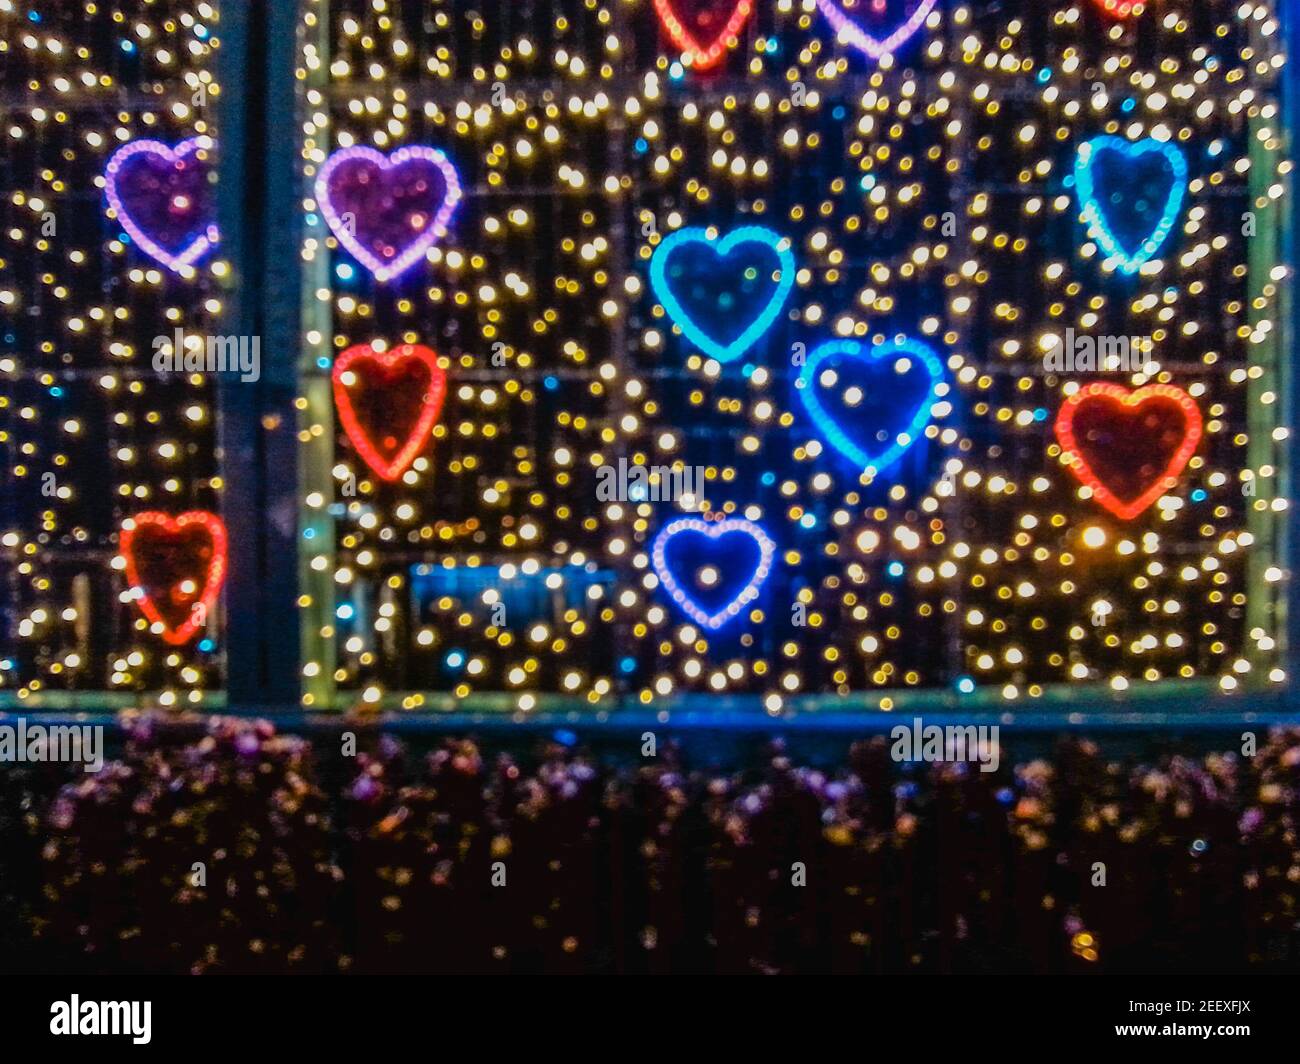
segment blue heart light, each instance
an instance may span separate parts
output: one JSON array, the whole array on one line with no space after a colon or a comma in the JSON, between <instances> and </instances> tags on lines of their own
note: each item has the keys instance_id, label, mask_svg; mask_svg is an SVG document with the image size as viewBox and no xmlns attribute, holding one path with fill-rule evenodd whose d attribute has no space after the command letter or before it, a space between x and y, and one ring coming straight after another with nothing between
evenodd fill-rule
<instances>
[{"instance_id":1,"label":"blue heart light","mask_svg":"<svg viewBox=\"0 0 1300 1064\"><path fill-rule=\"evenodd\" d=\"M940 386L944 381L943 365L933 350L921 341L901 336L869 348L855 340L835 340L824 343L810 353L796 382L796 388L818 431L828 443L865 472L874 474L894 464L920 437L932 417ZM819 369L827 360L838 356L874 365L891 361L896 365L900 359L919 362L930 378L928 388L904 429L894 435L892 442L878 453L873 454L848 435L842 426L823 404L816 391Z\"/></svg>"},{"instance_id":2,"label":"blue heart light","mask_svg":"<svg viewBox=\"0 0 1300 1064\"><path fill-rule=\"evenodd\" d=\"M721 521L707 521L692 517L680 517L661 528L652 545L651 556L653 567L675 603L691 618L706 629L717 630L740 614L744 607L758 597L759 590L770 572L775 552L775 544L759 525L747 520L732 518ZM715 542L722 554L720 540L731 535L746 535L757 545L759 554L755 569L737 593L720 607L712 610L701 604L683 585L667 559L667 550L672 540L685 535L699 535Z\"/></svg>"},{"instance_id":3,"label":"blue heart light","mask_svg":"<svg viewBox=\"0 0 1300 1064\"><path fill-rule=\"evenodd\" d=\"M1177 219L1186 194L1188 169L1184 155L1176 145L1148 137L1133 142L1112 135L1100 135L1079 146L1075 162L1074 175L1077 197L1090 236L1123 274L1132 275L1153 257L1168 237ZM1105 152L1114 152L1133 162L1144 156L1158 154L1166 160L1172 172L1172 182L1159 218L1150 234L1132 252L1125 248L1099 197L1093 171L1099 155Z\"/></svg>"},{"instance_id":4,"label":"blue heart light","mask_svg":"<svg viewBox=\"0 0 1300 1064\"><path fill-rule=\"evenodd\" d=\"M660 242L650 262L650 279L652 290L669 317L695 346L719 362L728 362L737 358L761 338L774 323L794 284L795 262L787 240L771 230L760 226L743 226L722 237L704 228L688 228L675 231ZM779 263L775 287L764 305L754 308L752 319L739 335L727 342L721 341L692 316L673 289L673 278L669 272L669 261L675 252L689 245L704 245L719 259L724 259L737 248L750 242L769 248Z\"/></svg>"}]
</instances>

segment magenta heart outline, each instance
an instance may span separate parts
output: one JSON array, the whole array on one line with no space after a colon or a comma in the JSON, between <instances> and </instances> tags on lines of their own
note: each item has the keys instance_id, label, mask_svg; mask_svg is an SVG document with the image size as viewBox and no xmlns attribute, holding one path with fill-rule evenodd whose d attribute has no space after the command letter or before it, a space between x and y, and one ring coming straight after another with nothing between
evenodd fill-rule
<instances>
[{"instance_id":1,"label":"magenta heart outline","mask_svg":"<svg viewBox=\"0 0 1300 1064\"><path fill-rule=\"evenodd\" d=\"M836 0L816 0L817 5L836 31L838 37L877 60L886 54L892 53L908 41L922 25L938 0L921 0L913 14L892 33L882 40L870 35L841 8Z\"/></svg>"},{"instance_id":2,"label":"magenta heart outline","mask_svg":"<svg viewBox=\"0 0 1300 1064\"><path fill-rule=\"evenodd\" d=\"M446 235L448 224L462 196L460 181L454 166L441 150L425 145L413 145L398 149L387 155L367 146L351 146L334 152L322 167L315 185L315 195L328 226L345 249L371 272L377 281L384 282L398 276L419 261L433 244ZM366 248L336 210L331 200L329 181L338 166L358 158L368 160L384 171L416 159L433 163L441 173L445 188L443 200L430 223L399 256L388 263Z\"/></svg>"},{"instance_id":3,"label":"magenta heart outline","mask_svg":"<svg viewBox=\"0 0 1300 1064\"><path fill-rule=\"evenodd\" d=\"M205 135L180 141L174 148L159 141L146 139L133 141L118 149L110 158L105 171L105 188L110 207L132 240L148 255L174 272L181 274L219 241L218 226L210 223L204 231L178 253L170 252L155 241L144 231L126 207L118 190L118 175L126 161L141 153L155 154L169 161L176 162L200 151L210 151L214 145L213 139Z\"/></svg>"}]
</instances>

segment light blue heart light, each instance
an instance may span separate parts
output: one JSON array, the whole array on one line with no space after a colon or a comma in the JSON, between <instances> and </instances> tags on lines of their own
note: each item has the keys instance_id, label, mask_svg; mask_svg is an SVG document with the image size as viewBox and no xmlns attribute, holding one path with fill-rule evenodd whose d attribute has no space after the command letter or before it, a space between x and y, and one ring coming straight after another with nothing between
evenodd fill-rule
<instances>
[{"instance_id":1,"label":"light blue heart light","mask_svg":"<svg viewBox=\"0 0 1300 1064\"><path fill-rule=\"evenodd\" d=\"M931 347L918 340L902 336L868 348L858 341L849 339L828 341L814 349L809 355L796 382L796 388L820 435L833 447L865 472L875 474L892 466L920 437L933 415L933 407L938 398L938 387L945 377L942 363ZM895 435L892 443L878 454L872 454L849 436L821 402L816 390L818 368L828 359L838 355L873 363L904 356L918 361L930 376L929 388L905 429Z\"/></svg>"},{"instance_id":2,"label":"light blue heart light","mask_svg":"<svg viewBox=\"0 0 1300 1064\"><path fill-rule=\"evenodd\" d=\"M762 337L774 323L794 284L795 262L787 240L771 230L760 226L743 226L722 237L710 236L708 230L698 227L679 229L664 238L657 247L650 264L650 283L657 300L665 309L669 317L695 346L719 362L728 362L737 358ZM708 335L690 316L672 291L667 275L667 262L674 250L687 243L704 243L721 259L737 246L746 243L759 243L771 249L779 260L779 277L776 289L748 327L729 344L721 344Z\"/></svg>"},{"instance_id":3,"label":"light blue heart light","mask_svg":"<svg viewBox=\"0 0 1300 1064\"><path fill-rule=\"evenodd\" d=\"M740 614L744 607L756 598L771 569L776 549L775 543L758 524L742 518L730 518L720 521L708 521L692 517L679 517L661 528L652 545L651 558L654 569L675 603L696 622L711 630L717 630ZM736 595L723 609L710 613L694 599L672 570L666 559L667 544L676 536L688 532L697 533L714 540L728 534L738 532L750 536L759 547L759 560L754 572Z\"/></svg>"},{"instance_id":4,"label":"light blue heart light","mask_svg":"<svg viewBox=\"0 0 1300 1064\"><path fill-rule=\"evenodd\" d=\"M1099 135L1079 146L1074 169L1076 191L1082 214L1088 226L1089 236L1097 242L1109 259L1115 261L1123 274L1132 275L1153 257L1168 237L1177 219L1186 193L1188 168L1184 155L1176 145L1148 137L1133 142L1111 135ZM1097 197L1092 171L1098 153L1104 150L1114 151L1129 159L1136 159L1147 154L1158 153L1168 161L1173 173L1173 179L1161 217L1153 231L1131 255L1125 250L1107 221L1103 207Z\"/></svg>"}]
</instances>

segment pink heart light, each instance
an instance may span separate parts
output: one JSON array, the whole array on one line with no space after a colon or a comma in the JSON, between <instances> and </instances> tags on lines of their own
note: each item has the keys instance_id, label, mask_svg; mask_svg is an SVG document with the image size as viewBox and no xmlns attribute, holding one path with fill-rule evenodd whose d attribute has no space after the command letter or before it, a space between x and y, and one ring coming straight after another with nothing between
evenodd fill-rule
<instances>
[{"instance_id":1,"label":"pink heart light","mask_svg":"<svg viewBox=\"0 0 1300 1064\"><path fill-rule=\"evenodd\" d=\"M333 153L322 167L315 186L316 197L328 226L344 247L382 283L398 276L422 259L429 248L447 234L447 226L463 194L455 168L440 149L417 145L399 149L386 156L372 148L357 145Z\"/></svg>"},{"instance_id":2,"label":"pink heart light","mask_svg":"<svg viewBox=\"0 0 1300 1064\"><path fill-rule=\"evenodd\" d=\"M903 46L920 28L938 0L921 0L912 14L884 39L877 38L866 32L840 5L839 0L816 0L818 7L837 32L839 38L877 60Z\"/></svg>"},{"instance_id":3,"label":"pink heart light","mask_svg":"<svg viewBox=\"0 0 1300 1064\"><path fill-rule=\"evenodd\" d=\"M182 273L219 241L217 225L209 220L210 204L207 160L203 155L214 147L211 137L201 136L181 141L174 148L156 140L138 140L125 144L110 157L105 174L106 199L123 228L141 250L176 273Z\"/></svg>"}]
</instances>

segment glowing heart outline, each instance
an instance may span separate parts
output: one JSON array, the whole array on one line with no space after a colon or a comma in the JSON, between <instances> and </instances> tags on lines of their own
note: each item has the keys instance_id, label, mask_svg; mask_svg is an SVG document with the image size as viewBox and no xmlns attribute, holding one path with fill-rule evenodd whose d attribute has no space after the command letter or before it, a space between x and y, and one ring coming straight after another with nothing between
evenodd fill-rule
<instances>
[{"instance_id":1,"label":"glowing heart outline","mask_svg":"<svg viewBox=\"0 0 1300 1064\"><path fill-rule=\"evenodd\" d=\"M403 474L423 448L440 417L446 393L446 374L438 364L438 356L432 349L418 344L404 344L379 352L369 344L357 344L345 350L334 363L332 377L335 405L346 434L359 454L373 472L386 482L394 482ZM385 459L358 418L344 377L355 363L365 360L377 362L386 370L409 358L416 358L429 368L430 378L428 389L422 399L421 413L404 444L391 459Z\"/></svg>"},{"instance_id":2,"label":"glowing heart outline","mask_svg":"<svg viewBox=\"0 0 1300 1064\"><path fill-rule=\"evenodd\" d=\"M733 11L726 24L711 44L703 47L677 15L672 5L672 0L654 0L654 6L661 24L676 47L684 53L692 69L701 71L710 69L720 61L725 53L739 38L739 32L753 11L753 0L737 0Z\"/></svg>"},{"instance_id":3,"label":"glowing heart outline","mask_svg":"<svg viewBox=\"0 0 1300 1064\"><path fill-rule=\"evenodd\" d=\"M219 242L219 231L216 223L211 223L182 250L174 253L164 248L146 233L124 204L118 188L118 176L124 164L138 154L154 154L174 163L198 152L213 150L215 143L210 136L198 136L178 142L174 147L153 139L134 140L122 146L110 156L105 169L105 191L108 202L116 217L136 245L149 256L175 273L182 274Z\"/></svg>"},{"instance_id":4,"label":"glowing heart outline","mask_svg":"<svg viewBox=\"0 0 1300 1064\"><path fill-rule=\"evenodd\" d=\"M206 621L221 591L228 565L228 539L224 521L217 515L208 511L186 511L174 517L164 512L148 511L133 515L124 522L120 531L119 551L125 562L125 570L128 584L141 611L152 626L161 626L160 637L169 645L180 646L189 642ZM155 526L170 534L178 533L191 524L197 524L209 533L212 543L212 557L208 563L204 586L191 607L189 617L174 630L161 613L142 583L135 555L135 537L143 526ZM198 617L193 605L201 605Z\"/></svg>"},{"instance_id":5,"label":"glowing heart outline","mask_svg":"<svg viewBox=\"0 0 1300 1064\"><path fill-rule=\"evenodd\" d=\"M1133 141L1106 134L1092 138L1078 147L1074 169L1075 190L1082 216L1088 227L1088 234L1101 248L1110 262L1114 262L1122 273L1131 276L1153 257L1168 238L1180 212L1188 189L1188 164L1182 152L1175 144L1148 137ZM1101 151L1114 151L1130 161L1152 153L1162 155L1172 168L1173 178L1160 219L1152 233L1131 254L1124 249L1106 219L1104 210L1097 196L1092 172L1097 156Z\"/></svg>"},{"instance_id":6,"label":"glowing heart outline","mask_svg":"<svg viewBox=\"0 0 1300 1064\"><path fill-rule=\"evenodd\" d=\"M900 26L884 39L879 39L868 33L843 10L835 0L816 0L817 6L832 26L838 39L855 47L877 61L887 54L891 54L906 44L919 30L937 4L937 0L921 0L916 9Z\"/></svg>"},{"instance_id":7,"label":"glowing heart outline","mask_svg":"<svg viewBox=\"0 0 1300 1064\"><path fill-rule=\"evenodd\" d=\"M1142 14L1145 9L1145 3L1141 0L1095 0L1096 5L1107 15L1113 18L1120 19L1136 18Z\"/></svg>"},{"instance_id":8,"label":"glowing heart outline","mask_svg":"<svg viewBox=\"0 0 1300 1064\"><path fill-rule=\"evenodd\" d=\"M386 155L368 146L357 145L334 151L322 167L315 182L315 197L328 226L343 247L381 283L396 278L420 261L432 246L447 235L449 223L463 195L458 174L450 159L439 149L424 145L404 146ZM387 262L366 248L346 224L332 203L328 181L340 165L358 158L366 159L385 171L417 159L432 163L441 173L444 183L444 196L428 226L391 262Z\"/></svg>"},{"instance_id":9,"label":"glowing heart outline","mask_svg":"<svg viewBox=\"0 0 1300 1064\"><path fill-rule=\"evenodd\" d=\"M1203 432L1202 416L1194 399L1178 386L1164 384L1150 384L1132 390L1113 382L1092 382L1068 397L1059 410L1054 427L1062 452L1062 461L1076 478L1092 491L1092 498L1121 520L1131 520L1147 509L1161 496L1175 487L1178 478L1196 450ZM1078 408L1087 400L1105 400L1136 409L1153 396L1173 400L1183 412L1185 419L1184 438L1168 462L1165 469L1142 494L1127 503L1119 499L1094 472L1079 448L1073 429L1073 420Z\"/></svg>"},{"instance_id":10,"label":"glowing heart outline","mask_svg":"<svg viewBox=\"0 0 1300 1064\"><path fill-rule=\"evenodd\" d=\"M661 240L650 261L650 283L655 296L670 318L694 345L721 363L733 361L761 339L774 323L793 288L795 277L795 261L787 239L762 226L741 226L722 237L713 230L697 227L680 228ZM780 278L766 305L744 331L736 339L724 345L710 337L691 317L673 293L667 275L667 263L673 251L688 243L701 243L709 247L719 259L738 246L747 243L759 243L776 253Z\"/></svg>"},{"instance_id":11,"label":"glowing heart outline","mask_svg":"<svg viewBox=\"0 0 1300 1064\"><path fill-rule=\"evenodd\" d=\"M918 340L902 335L869 347L856 340L848 339L831 340L820 345L809 354L794 385L819 434L837 451L867 473L874 475L892 466L914 445L933 418L933 408L938 399L938 386L946 380L942 362L932 348ZM837 355L873 363L881 362L892 356L902 355L919 361L930 377L929 388L905 430L894 434L894 442L877 455L873 455L847 435L816 394L816 372L821 363Z\"/></svg>"},{"instance_id":12,"label":"glowing heart outline","mask_svg":"<svg viewBox=\"0 0 1300 1064\"><path fill-rule=\"evenodd\" d=\"M720 521L707 521L693 517L679 517L665 525L656 536L651 549L652 566L674 601L693 621L714 632L736 617L750 603L755 600L771 569L776 547L774 542L759 525L746 519L730 518ZM710 613L700 606L678 580L665 558L668 542L683 532L695 532L713 540L734 532L747 534L758 545L760 557L754 572L734 598L720 610Z\"/></svg>"}]
</instances>

